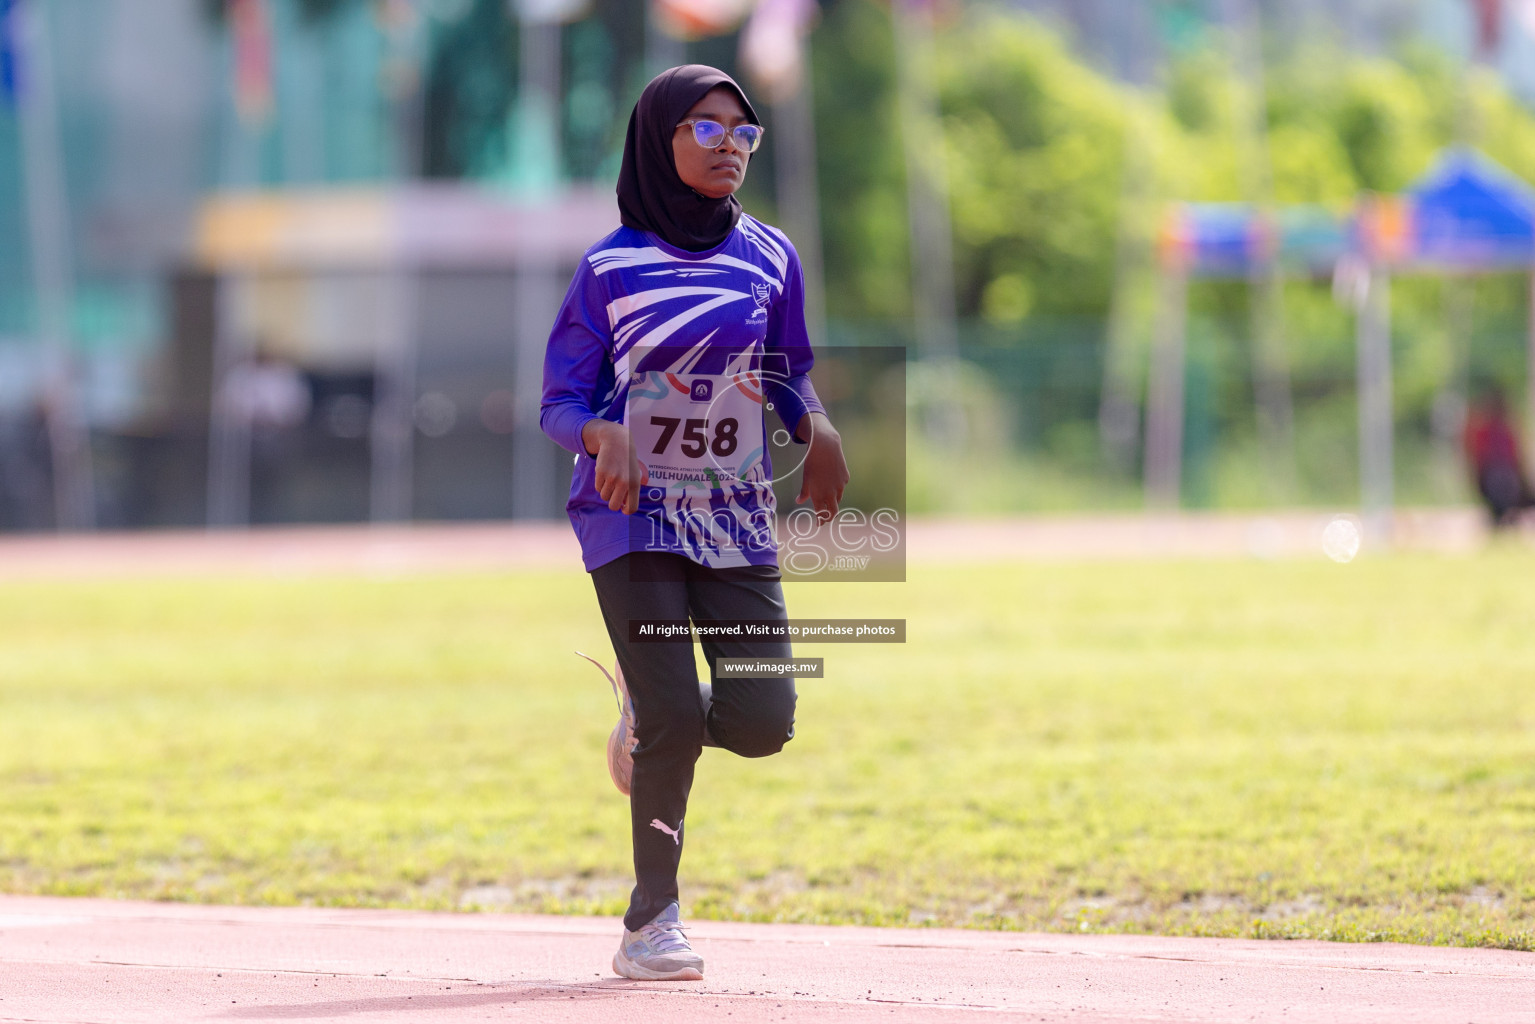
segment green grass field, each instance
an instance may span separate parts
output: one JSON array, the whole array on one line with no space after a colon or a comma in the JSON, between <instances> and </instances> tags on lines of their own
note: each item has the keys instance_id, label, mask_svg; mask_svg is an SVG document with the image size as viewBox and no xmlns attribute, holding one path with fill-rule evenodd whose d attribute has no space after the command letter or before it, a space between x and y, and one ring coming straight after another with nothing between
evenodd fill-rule
<instances>
[{"instance_id":1,"label":"green grass field","mask_svg":"<svg viewBox=\"0 0 1535 1024\"><path fill-rule=\"evenodd\" d=\"M1341 566L1319 561L1126 562L913 570L906 585L799 585L789 590L795 616L891 616L909 619L909 644L800 646L827 659L827 679L802 682L798 735L781 756L753 762L706 750L693 793L683 877L685 911L694 917L1392 940L1535 948L1535 551L1502 546L1474 558L1383 557ZM603 750L614 712L606 681L569 651L607 652L587 579L567 573L413 578L5 584L0 590L0 891L181 900L620 913L628 895L627 806L607 781Z\"/></svg>"}]
</instances>

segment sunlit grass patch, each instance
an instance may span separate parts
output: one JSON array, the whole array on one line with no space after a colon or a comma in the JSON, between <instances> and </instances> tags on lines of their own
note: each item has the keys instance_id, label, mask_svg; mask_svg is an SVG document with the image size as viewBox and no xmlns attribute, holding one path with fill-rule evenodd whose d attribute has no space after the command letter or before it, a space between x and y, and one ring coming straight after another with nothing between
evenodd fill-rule
<instances>
[{"instance_id":1,"label":"sunlit grass patch","mask_svg":"<svg viewBox=\"0 0 1535 1024\"><path fill-rule=\"evenodd\" d=\"M688 914L730 918L1471 943L1530 948L1535 934L1535 703L1534 556L1502 548L1468 560L1399 556L1352 563L1221 561L1024 564L914 571L906 585L794 585L789 596L793 615L906 617L907 645L803 645L826 660L827 678L802 682L796 738L779 757L749 761L706 750L693 791L683 883ZM206 901L620 913L630 886L627 807L607 781L602 747L614 713L606 682L570 650L607 651L588 580L572 572L418 578L17 584L0 587L0 889Z\"/></svg>"}]
</instances>

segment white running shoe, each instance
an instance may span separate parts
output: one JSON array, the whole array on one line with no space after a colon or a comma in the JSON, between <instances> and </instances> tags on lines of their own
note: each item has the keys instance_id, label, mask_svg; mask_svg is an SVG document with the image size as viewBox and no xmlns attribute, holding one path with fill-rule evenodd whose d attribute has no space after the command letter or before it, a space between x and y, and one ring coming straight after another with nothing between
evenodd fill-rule
<instances>
[{"instance_id":1,"label":"white running shoe","mask_svg":"<svg viewBox=\"0 0 1535 1024\"><path fill-rule=\"evenodd\" d=\"M621 669L615 661L614 673L610 674L602 664L580 651L574 652L594 664L610 682L619 707L620 717L610 735L607 747L608 765L611 778L619 792L626 796L630 795L633 770L633 752L639 743L635 734L635 709L624 682Z\"/></svg>"},{"instance_id":2,"label":"white running shoe","mask_svg":"<svg viewBox=\"0 0 1535 1024\"><path fill-rule=\"evenodd\" d=\"M680 920L680 911L677 903L672 903L653 920L636 932L625 931L620 947L613 960L613 969L618 976L638 980L674 980L697 981L703 978L703 958L691 948Z\"/></svg>"}]
</instances>

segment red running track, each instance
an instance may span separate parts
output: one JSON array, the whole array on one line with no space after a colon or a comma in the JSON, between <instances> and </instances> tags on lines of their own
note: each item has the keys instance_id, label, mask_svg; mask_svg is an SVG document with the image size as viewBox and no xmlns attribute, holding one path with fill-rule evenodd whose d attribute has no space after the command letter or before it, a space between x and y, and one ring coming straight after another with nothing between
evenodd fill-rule
<instances>
[{"instance_id":1,"label":"red running track","mask_svg":"<svg viewBox=\"0 0 1535 1024\"><path fill-rule=\"evenodd\" d=\"M360 575L393 576L435 572L479 572L524 569L579 571L581 553L568 524L563 522L491 522L394 525L290 526L232 530L155 530L85 534L0 534L0 583L28 580L155 577ZM1332 516L1323 512L1110 514L993 519L942 520L920 519L904 523L908 565L987 564L1010 560L1162 558L1323 558L1322 533ZM1486 527L1478 510L1458 509L1399 510L1393 522L1392 547L1461 555L1479 549L1486 541ZM1379 539L1366 535L1361 552L1365 557L1384 549ZM1521 531L1525 543L1535 542L1534 521Z\"/></svg>"},{"instance_id":2,"label":"red running track","mask_svg":"<svg viewBox=\"0 0 1535 1024\"><path fill-rule=\"evenodd\" d=\"M617 921L593 918L301 908L261 908L0 896L0 1022L194 1022L201 1021L456 1022L494 1020L574 1022L710 1020L741 1024L785 1020L867 1021L1222 1022L1526 1022L1535 1020L1535 954L1500 950L1358 944L696 922L690 933L706 959L706 979L698 983L637 983L612 977L608 966L618 938Z\"/></svg>"}]
</instances>

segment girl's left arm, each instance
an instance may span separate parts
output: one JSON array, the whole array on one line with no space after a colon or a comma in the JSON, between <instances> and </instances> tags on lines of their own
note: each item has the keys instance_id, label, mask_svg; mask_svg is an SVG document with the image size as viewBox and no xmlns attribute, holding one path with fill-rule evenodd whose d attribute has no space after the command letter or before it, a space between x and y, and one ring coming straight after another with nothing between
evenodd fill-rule
<instances>
[{"instance_id":1,"label":"girl's left arm","mask_svg":"<svg viewBox=\"0 0 1535 1024\"><path fill-rule=\"evenodd\" d=\"M803 464L802 485L795 504L802 504L809 499L820 521L826 522L836 515L849 475L839 435L824 412L811 412L802 417L796 437L810 446Z\"/></svg>"}]
</instances>

